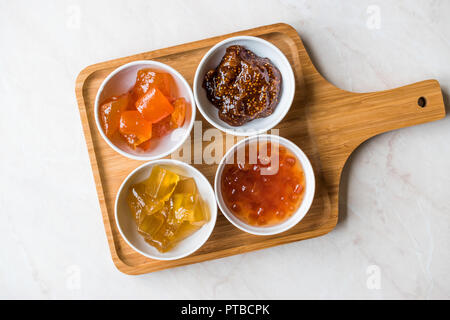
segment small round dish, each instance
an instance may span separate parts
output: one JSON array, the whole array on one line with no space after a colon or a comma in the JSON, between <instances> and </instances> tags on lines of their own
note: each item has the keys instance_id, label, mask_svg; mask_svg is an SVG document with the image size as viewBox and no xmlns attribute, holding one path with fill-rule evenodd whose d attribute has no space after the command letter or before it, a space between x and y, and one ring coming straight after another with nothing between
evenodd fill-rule
<instances>
[{"instance_id":1,"label":"small round dish","mask_svg":"<svg viewBox=\"0 0 450 320\"><path fill-rule=\"evenodd\" d=\"M211 185L201 172L193 167L183 162L170 159L161 159L148 162L138 167L127 176L120 187L116 197L115 206L115 218L118 229L121 235L128 245L141 254L151 259L164 260L173 260L182 258L191 254L200 248L207 240L212 232L216 222L217 214L217 208L214 191ZM210 220L194 233L190 236L184 239L168 252L163 253L159 252L156 248L146 243L143 237L138 232L136 224L128 206L127 199L128 190L131 185L142 181L148 178L154 165L159 165L181 175L194 178L200 195L205 204L209 208Z\"/></svg>"},{"instance_id":2,"label":"small round dish","mask_svg":"<svg viewBox=\"0 0 450 320\"><path fill-rule=\"evenodd\" d=\"M291 228L301 221L308 211L314 198L315 190L315 178L313 169L309 160L302 150L294 143L284 138L277 136L276 135L263 135L253 136L240 141L229 150L222 159L216 172L215 181L215 193L218 205L221 211L230 222L238 228L251 234L258 235L274 235L285 231ZM221 188L221 179L225 164L234 159L234 155L241 147L245 147L246 144L254 141L278 143L280 145L285 147L293 153L300 162L304 172L306 188L303 199L299 207L290 217L278 224L266 227L262 226L261 227L249 225L234 215L228 208L223 199Z\"/></svg>"},{"instance_id":3,"label":"small round dish","mask_svg":"<svg viewBox=\"0 0 450 320\"><path fill-rule=\"evenodd\" d=\"M95 119L97 127L102 137L111 148L122 155L129 158L137 160L152 160L164 157L176 151L185 141L189 136L194 123L196 110L194 97L190 86L180 73L171 67L159 62L148 60L129 62L116 69L105 78L100 87L97 93L95 101ZM136 81L137 72L144 68L149 68L171 74L178 90L177 97L184 97L188 103L188 108L186 108L186 117L183 126L172 131L163 137L151 139L151 146L146 152L138 149L134 150L124 141L121 143L113 143L105 134L100 123L99 113L100 103L106 99L115 96L128 92L134 85Z\"/></svg>"},{"instance_id":4,"label":"small round dish","mask_svg":"<svg viewBox=\"0 0 450 320\"><path fill-rule=\"evenodd\" d=\"M269 42L260 38L249 36L237 36L222 41L213 46L205 55L200 62L195 74L193 88L195 100L198 108L205 119L215 127L229 134L240 136L249 136L263 133L274 127L285 117L291 106L295 92L295 79L293 70L288 60L282 52L275 46ZM241 126L231 126L219 118L218 113L218 109L208 100L205 89L203 87L203 82L205 75L209 70L214 69L218 66L228 47L233 45L240 45L260 56L269 58L274 65L279 69L282 77L282 85L280 99L273 113L267 117L253 120Z\"/></svg>"}]
</instances>

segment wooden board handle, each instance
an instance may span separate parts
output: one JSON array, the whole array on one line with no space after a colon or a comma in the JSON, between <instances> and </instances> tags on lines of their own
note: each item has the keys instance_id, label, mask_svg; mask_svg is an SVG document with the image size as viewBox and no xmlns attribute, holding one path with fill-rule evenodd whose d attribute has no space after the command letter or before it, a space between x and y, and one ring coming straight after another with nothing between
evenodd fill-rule
<instances>
[{"instance_id":1,"label":"wooden board handle","mask_svg":"<svg viewBox=\"0 0 450 320\"><path fill-rule=\"evenodd\" d=\"M441 89L438 81L434 80L427 80L398 88L380 92L363 94L361 101L363 109L365 114L358 123L361 128L366 127L376 129L372 134L373 135L407 126L415 125L439 119L445 116L445 109Z\"/></svg>"},{"instance_id":2,"label":"wooden board handle","mask_svg":"<svg viewBox=\"0 0 450 320\"><path fill-rule=\"evenodd\" d=\"M326 160L329 165L324 167L325 179L328 185L338 185L342 169L349 156L361 143L378 134L397 129L440 119L445 116L445 109L440 84L435 80L427 80L398 88L379 92L367 93L354 93L338 89L327 82L327 90L317 93L316 105L310 109L314 117L326 117L327 122L312 122L314 131L316 135L317 145L321 154L328 154ZM423 107L419 105L419 99L425 102ZM327 97L320 94L326 91Z\"/></svg>"},{"instance_id":3,"label":"wooden board handle","mask_svg":"<svg viewBox=\"0 0 450 320\"><path fill-rule=\"evenodd\" d=\"M428 122L440 119L445 116L445 108L441 89L438 81L434 80L427 80L394 89L379 92L367 93L359 93L341 92L343 97L341 99L338 107L340 115L336 119L333 130L349 154L364 141L378 134L400 128Z\"/></svg>"}]
</instances>

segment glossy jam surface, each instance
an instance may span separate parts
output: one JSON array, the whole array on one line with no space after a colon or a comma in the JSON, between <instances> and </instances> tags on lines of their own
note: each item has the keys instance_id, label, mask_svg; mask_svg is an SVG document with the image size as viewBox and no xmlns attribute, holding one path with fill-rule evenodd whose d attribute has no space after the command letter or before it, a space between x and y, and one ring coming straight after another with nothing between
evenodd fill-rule
<instances>
[{"instance_id":1,"label":"glossy jam surface","mask_svg":"<svg viewBox=\"0 0 450 320\"><path fill-rule=\"evenodd\" d=\"M173 79L171 75L167 73L163 72L155 71L149 68L145 68L138 71L136 79L136 83L133 89L134 96L138 98L143 96L150 88L155 87L159 89L163 94L165 96L171 101L175 99L175 84Z\"/></svg>"},{"instance_id":2,"label":"glossy jam surface","mask_svg":"<svg viewBox=\"0 0 450 320\"><path fill-rule=\"evenodd\" d=\"M128 144L135 148L151 138L152 134L152 126L151 122L147 121L138 111L125 111L121 113L119 131L123 137L127 140Z\"/></svg>"},{"instance_id":3,"label":"glossy jam surface","mask_svg":"<svg viewBox=\"0 0 450 320\"><path fill-rule=\"evenodd\" d=\"M167 97L165 97L161 90L152 86L144 95L140 97L136 103L136 109L141 113L144 118L152 123L155 123L163 119L168 116L174 111L174 107L172 105L169 101Z\"/></svg>"},{"instance_id":4,"label":"glossy jam surface","mask_svg":"<svg viewBox=\"0 0 450 320\"><path fill-rule=\"evenodd\" d=\"M138 148L145 151L151 146L150 140L152 137L159 138L164 136L174 129L181 127L184 123L186 111L188 104L183 97L176 97L176 87L175 82L170 74L146 68L142 69L137 72L136 81L133 87L129 92L116 96L111 97L102 102L99 111L99 117L103 131L114 143L118 140L126 141L128 145L134 149Z\"/></svg>"},{"instance_id":5,"label":"glossy jam surface","mask_svg":"<svg viewBox=\"0 0 450 320\"><path fill-rule=\"evenodd\" d=\"M234 45L227 48L226 52L219 65L216 69L211 70L206 73L203 83L208 98L219 110L219 115L220 119L233 126L240 126L251 120L268 116L272 114L278 102L281 90L281 83L282 79L280 71L274 66L268 58L263 58L258 56L251 51L239 45Z\"/></svg>"},{"instance_id":6,"label":"glossy jam surface","mask_svg":"<svg viewBox=\"0 0 450 320\"><path fill-rule=\"evenodd\" d=\"M106 135L110 138L112 138L119 128L120 121L121 115L127 109L129 102L129 94L125 94L118 97L113 97L104 102L101 106L99 112L102 127Z\"/></svg>"},{"instance_id":7,"label":"glossy jam surface","mask_svg":"<svg viewBox=\"0 0 450 320\"><path fill-rule=\"evenodd\" d=\"M236 160L234 164L226 164L221 177L221 186L224 202L232 213L247 224L255 226L271 226L282 222L290 217L299 207L303 199L305 187L305 179L303 170L299 161L292 152L285 147L269 143L256 145L256 141L251 147L245 146L245 161ZM249 155L252 151L256 156Z\"/></svg>"},{"instance_id":8,"label":"glossy jam surface","mask_svg":"<svg viewBox=\"0 0 450 320\"><path fill-rule=\"evenodd\" d=\"M138 232L144 237L145 241L156 248L161 252L166 252L173 248L179 242L192 234L196 231L209 220L209 213L207 208L198 192L196 184L194 179L180 176L169 170L156 165L152 169L151 173L148 179L140 183L132 185L129 190L127 199L129 207L137 224Z\"/></svg>"}]
</instances>

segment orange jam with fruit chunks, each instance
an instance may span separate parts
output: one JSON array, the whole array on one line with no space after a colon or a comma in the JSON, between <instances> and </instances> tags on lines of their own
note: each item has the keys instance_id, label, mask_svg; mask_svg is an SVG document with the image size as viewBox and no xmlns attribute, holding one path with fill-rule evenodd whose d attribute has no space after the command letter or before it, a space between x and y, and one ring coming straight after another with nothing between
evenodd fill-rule
<instances>
[{"instance_id":1,"label":"orange jam with fruit chunks","mask_svg":"<svg viewBox=\"0 0 450 320\"><path fill-rule=\"evenodd\" d=\"M255 226L271 226L282 222L290 217L299 207L303 199L305 187L305 178L302 166L297 158L284 146L269 142L263 144L255 142L249 149L248 143L245 147L245 159L234 161L234 164L226 164L221 177L221 186L224 202L232 213L247 224Z\"/></svg>"},{"instance_id":2,"label":"orange jam with fruit chunks","mask_svg":"<svg viewBox=\"0 0 450 320\"><path fill-rule=\"evenodd\" d=\"M133 148L143 143L151 138L152 134L152 124L148 121L137 111L124 111L120 117L120 124L119 131L122 135Z\"/></svg>"},{"instance_id":3,"label":"orange jam with fruit chunks","mask_svg":"<svg viewBox=\"0 0 450 320\"><path fill-rule=\"evenodd\" d=\"M137 97L143 96L151 87L155 87L159 89L169 100L175 100L175 84L173 79L171 75L167 73L152 70L152 69L147 68L139 70L137 74L136 83L133 89L134 93Z\"/></svg>"},{"instance_id":4,"label":"orange jam with fruit chunks","mask_svg":"<svg viewBox=\"0 0 450 320\"><path fill-rule=\"evenodd\" d=\"M129 101L129 97L127 93L118 97L113 97L102 104L99 111L100 115L100 119L102 124L102 127L105 133L109 138L113 137L116 132L119 128L120 119L121 115L127 108Z\"/></svg>"},{"instance_id":5,"label":"orange jam with fruit chunks","mask_svg":"<svg viewBox=\"0 0 450 320\"><path fill-rule=\"evenodd\" d=\"M115 140L120 139L125 140L132 149L138 148L144 151L151 147L150 141L152 137L161 137L167 134L174 129L183 126L188 102L182 97L176 97L177 88L174 80L170 74L146 68L138 71L135 84L132 89L128 92L119 96L114 96L105 100L101 105L99 109L99 116L102 128L108 138Z\"/></svg>"},{"instance_id":6,"label":"orange jam with fruit chunks","mask_svg":"<svg viewBox=\"0 0 450 320\"><path fill-rule=\"evenodd\" d=\"M152 86L142 97L140 97L136 103L136 109L141 113L144 118L152 123L155 123L163 119L174 111L174 107L159 89Z\"/></svg>"},{"instance_id":7,"label":"orange jam with fruit chunks","mask_svg":"<svg viewBox=\"0 0 450 320\"><path fill-rule=\"evenodd\" d=\"M171 115L171 123L173 128L181 127L185 121L186 107L187 101L183 98L179 98L174 101L173 106L174 104L174 110L172 114Z\"/></svg>"},{"instance_id":8,"label":"orange jam with fruit chunks","mask_svg":"<svg viewBox=\"0 0 450 320\"><path fill-rule=\"evenodd\" d=\"M131 186L128 193L128 204L138 227L138 232L144 237L145 241L156 248L161 252L167 252L182 240L189 236L202 227L209 219L209 213L198 192L196 184L194 179L183 177L165 168L155 165L152 169L149 179Z\"/></svg>"}]
</instances>

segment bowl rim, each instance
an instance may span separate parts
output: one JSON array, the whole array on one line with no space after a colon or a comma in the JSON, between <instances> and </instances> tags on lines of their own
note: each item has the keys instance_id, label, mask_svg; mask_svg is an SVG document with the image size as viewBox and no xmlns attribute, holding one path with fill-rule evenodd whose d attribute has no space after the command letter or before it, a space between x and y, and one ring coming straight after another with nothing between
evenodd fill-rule
<instances>
[{"instance_id":1,"label":"bowl rim","mask_svg":"<svg viewBox=\"0 0 450 320\"><path fill-rule=\"evenodd\" d=\"M211 208L210 219L207 224L212 223L210 230L202 241L187 252L173 257L161 257L146 253L135 247L128 239L125 235L120 225L118 217L118 205L119 197L124 190L123 189L125 185L135 174L137 172L143 168L149 166L153 167L153 166L158 164L179 166L187 168L196 172L202 181L202 183L207 183L210 194L214 197L215 204L217 204L216 196L210 183L200 171L194 167L181 161L172 159L157 159L155 160L149 161L139 166L132 171L127 176L122 182L116 195L114 206L114 214L115 222L121 236L128 245L134 250L142 255L152 259L164 261L177 260L186 257L190 255L202 247L210 237L215 227L217 219L217 205L215 205Z\"/></svg>"},{"instance_id":2,"label":"bowl rim","mask_svg":"<svg viewBox=\"0 0 450 320\"><path fill-rule=\"evenodd\" d=\"M301 148L291 141L283 137L269 134L257 135L249 137L240 141L227 151L220 162L216 171L214 183L214 188L216 200L219 207L224 216L235 226L239 229L248 233L261 236L268 235L273 235L281 233L290 229L299 223L309 211L315 195L316 183L314 171L308 158ZM241 220L232 213L223 201L223 197L219 192L222 174L226 159L240 147L251 141L260 139L264 138L268 141L276 141L281 145L286 147L295 154L296 158L299 160L305 174L306 190L302 201L299 207L289 218L278 224L267 227L262 227L252 226ZM301 156L299 158L297 154Z\"/></svg>"},{"instance_id":3,"label":"bowl rim","mask_svg":"<svg viewBox=\"0 0 450 320\"><path fill-rule=\"evenodd\" d=\"M258 37L252 36L247 36L236 36L225 39L217 43L208 50L199 63L194 76L193 89L194 98L200 112L207 121L216 128L229 134L237 136L249 136L264 133L278 125L285 117L292 105L296 89L296 82L294 72L291 64L283 52L276 46L268 41ZM270 48L276 52L279 53L284 64L288 65L288 75L283 74L282 78L287 76L293 84L292 92L289 92L287 105L281 114L279 119L277 121L273 121L270 125L260 129L244 130L239 130L242 126L237 127L234 129L227 128L210 117L208 116L207 112L203 110L203 107L200 102L196 90L201 83L200 76L200 70L210 56L220 47L228 43L237 40L246 40L258 42ZM268 119L271 115L264 117Z\"/></svg>"},{"instance_id":4,"label":"bowl rim","mask_svg":"<svg viewBox=\"0 0 450 320\"><path fill-rule=\"evenodd\" d=\"M186 140L190 135L195 121L196 113L196 103L192 88L183 76L178 71L166 64L152 60L137 60L122 65L113 70L103 81L98 89L94 103L94 116L97 129L104 140L113 150L126 157L135 160L145 160L149 161L163 158L169 155L181 147ZM108 82L117 74L123 70L136 65L139 65L144 64L150 66L157 66L168 71L179 79L186 88L188 92L189 98L191 101L191 119L189 125L181 139L171 148L167 151L154 156L137 155L131 154L119 148L106 136L100 123L99 115L98 113L100 105L100 96Z\"/></svg>"}]
</instances>

